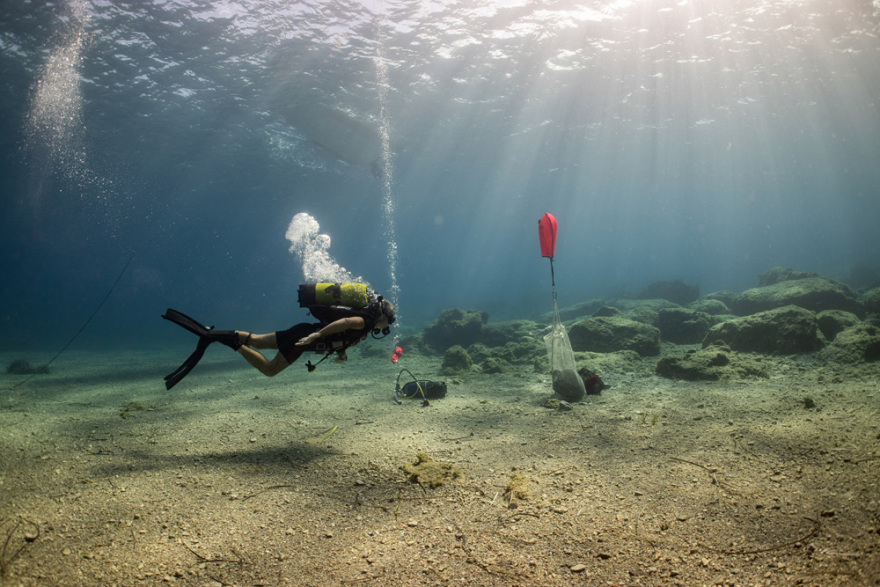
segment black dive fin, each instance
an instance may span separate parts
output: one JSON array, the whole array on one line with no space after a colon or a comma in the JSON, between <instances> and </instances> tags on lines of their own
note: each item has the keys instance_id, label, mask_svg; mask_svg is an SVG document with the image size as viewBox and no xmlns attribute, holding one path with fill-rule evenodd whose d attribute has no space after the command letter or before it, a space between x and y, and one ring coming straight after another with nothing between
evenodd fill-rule
<instances>
[{"instance_id":1,"label":"black dive fin","mask_svg":"<svg viewBox=\"0 0 880 587\"><path fill-rule=\"evenodd\" d=\"M219 342L237 351L242 346L237 332L229 330L215 330L211 327L207 327L181 312L168 308L162 318L170 321L198 336L199 341L195 350L177 369L165 377L166 389L170 389L180 381L196 366L203 356L208 346L213 342Z\"/></svg>"},{"instance_id":2,"label":"black dive fin","mask_svg":"<svg viewBox=\"0 0 880 587\"><path fill-rule=\"evenodd\" d=\"M207 338L212 342L218 342L234 350L238 350L242 346L237 332L232 330L215 330L213 326L207 327L203 325L194 319L178 311L169 308L162 317L182 327L201 338Z\"/></svg>"},{"instance_id":3,"label":"black dive fin","mask_svg":"<svg viewBox=\"0 0 880 587\"><path fill-rule=\"evenodd\" d=\"M190 317L180 312L170 308L168 308L162 318L170 321L186 329L192 333L200 337L206 336L214 327L206 327Z\"/></svg>"},{"instance_id":4,"label":"black dive fin","mask_svg":"<svg viewBox=\"0 0 880 587\"><path fill-rule=\"evenodd\" d=\"M195 350L175 371L165 376L165 385L167 390L169 390L182 380L198 363L204 355L205 351L212 341L202 336L199 341Z\"/></svg>"}]
</instances>

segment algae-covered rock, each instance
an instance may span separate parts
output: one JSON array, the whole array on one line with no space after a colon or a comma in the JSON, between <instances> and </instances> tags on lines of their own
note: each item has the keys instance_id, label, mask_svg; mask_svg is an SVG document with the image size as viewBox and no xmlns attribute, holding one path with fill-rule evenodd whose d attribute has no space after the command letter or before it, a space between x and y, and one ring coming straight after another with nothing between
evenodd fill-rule
<instances>
[{"instance_id":1,"label":"algae-covered rock","mask_svg":"<svg viewBox=\"0 0 880 587\"><path fill-rule=\"evenodd\" d=\"M759 286L767 286L786 281L790 281L809 278L820 277L820 275L816 273L797 271L786 267L776 266L765 272L759 276Z\"/></svg>"},{"instance_id":2,"label":"algae-covered rock","mask_svg":"<svg viewBox=\"0 0 880 587\"><path fill-rule=\"evenodd\" d=\"M867 312L874 314L880 314L880 285L867 291L860 296L860 300Z\"/></svg>"},{"instance_id":3,"label":"algae-covered rock","mask_svg":"<svg viewBox=\"0 0 880 587\"><path fill-rule=\"evenodd\" d=\"M697 351L688 351L684 356L666 356L659 360L655 369L657 375L665 378L694 381L716 381L721 379L738 378L767 378L768 374L757 358L734 352L722 342Z\"/></svg>"},{"instance_id":4,"label":"algae-covered rock","mask_svg":"<svg viewBox=\"0 0 880 587\"><path fill-rule=\"evenodd\" d=\"M820 357L824 360L831 363L846 363L851 364L871 362L880 360L880 326L866 322L857 324L838 333L833 342L820 352Z\"/></svg>"},{"instance_id":5,"label":"algae-covered rock","mask_svg":"<svg viewBox=\"0 0 880 587\"><path fill-rule=\"evenodd\" d=\"M631 309L626 312L623 317L630 320L648 325L659 329L659 310L648 306L639 306ZM660 308L661 310L665 308Z\"/></svg>"},{"instance_id":6,"label":"algae-covered rock","mask_svg":"<svg viewBox=\"0 0 880 587\"><path fill-rule=\"evenodd\" d=\"M827 310L818 313L816 318L820 330L828 341L833 341L838 333L861 322L855 314L841 310Z\"/></svg>"},{"instance_id":7,"label":"algae-covered rock","mask_svg":"<svg viewBox=\"0 0 880 587\"><path fill-rule=\"evenodd\" d=\"M501 322L493 324L484 324L482 333L481 342L491 347L503 346L507 344L521 342L535 338L540 331L544 328L544 325L528 320L510 320L512 321Z\"/></svg>"},{"instance_id":8,"label":"algae-covered rock","mask_svg":"<svg viewBox=\"0 0 880 587\"><path fill-rule=\"evenodd\" d=\"M510 475L510 480L504 490L503 497L508 503L512 505L519 500L527 500L531 499L532 495L529 485L529 479L521 473L515 472Z\"/></svg>"},{"instance_id":9,"label":"algae-covered rock","mask_svg":"<svg viewBox=\"0 0 880 587\"><path fill-rule=\"evenodd\" d=\"M528 341L515 343L511 342L499 348L493 349L493 355L497 358L511 364L532 364L535 359L546 354L546 347L541 340L532 339Z\"/></svg>"},{"instance_id":10,"label":"algae-covered rock","mask_svg":"<svg viewBox=\"0 0 880 587\"><path fill-rule=\"evenodd\" d=\"M409 481L415 483L432 488L435 488L449 481L456 479L463 478L464 476L461 470L453 464L449 463L444 463L436 461L425 453L418 453L415 461L405 464L401 468L409 477Z\"/></svg>"},{"instance_id":11,"label":"algae-covered rock","mask_svg":"<svg viewBox=\"0 0 880 587\"><path fill-rule=\"evenodd\" d=\"M600 299L593 299L577 303L571 306L564 307L559 309L560 318L564 321L572 320L583 317L593 315L600 308L605 305L604 301ZM540 320L545 323L550 323L553 319L553 312L548 312L540 316Z\"/></svg>"},{"instance_id":12,"label":"algae-covered rock","mask_svg":"<svg viewBox=\"0 0 880 587\"><path fill-rule=\"evenodd\" d=\"M710 328L702 344L704 348L720 341L727 343L732 350L770 354L795 354L820 350L824 345L824 340L818 328L815 313L800 307L792 305L719 323Z\"/></svg>"},{"instance_id":13,"label":"algae-covered rock","mask_svg":"<svg viewBox=\"0 0 880 587\"><path fill-rule=\"evenodd\" d=\"M705 295L700 299L705 300L715 300L723 302L728 309L739 294L735 292L727 290L719 290Z\"/></svg>"},{"instance_id":14,"label":"algae-covered rock","mask_svg":"<svg viewBox=\"0 0 880 587\"><path fill-rule=\"evenodd\" d=\"M493 356L490 356L483 360L480 366L483 373L488 374L499 374L505 372L509 367L509 363L503 360Z\"/></svg>"},{"instance_id":15,"label":"algae-covered rock","mask_svg":"<svg viewBox=\"0 0 880 587\"><path fill-rule=\"evenodd\" d=\"M672 281L658 281L651 284L636 297L644 299L651 299L655 298L664 299L680 305L685 305L699 298L699 286L695 285L687 284L680 280Z\"/></svg>"},{"instance_id":16,"label":"algae-covered rock","mask_svg":"<svg viewBox=\"0 0 880 587\"><path fill-rule=\"evenodd\" d=\"M697 344L702 341L713 322L711 316L705 313L685 308L669 308L660 310L658 320L662 340L679 344Z\"/></svg>"},{"instance_id":17,"label":"algae-covered rock","mask_svg":"<svg viewBox=\"0 0 880 587\"><path fill-rule=\"evenodd\" d=\"M467 351L462 346L456 345L446 349L441 367L441 373L445 375L451 375L467 373L473 365L473 362Z\"/></svg>"},{"instance_id":18,"label":"algae-covered rock","mask_svg":"<svg viewBox=\"0 0 880 587\"><path fill-rule=\"evenodd\" d=\"M480 341L483 335L484 326L488 320L488 313L458 309L445 309L439 316L436 321L427 327L423 333L423 340L427 346L436 352L441 353L450 347L457 345L464 347Z\"/></svg>"},{"instance_id":19,"label":"algae-covered rock","mask_svg":"<svg viewBox=\"0 0 880 587\"><path fill-rule=\"evenodd\" d=\"M571 326L569 333L572 349L576 351L611 352L622 350L633 350L644 356L658 355L660 350L660 331L655 327L618 316L588 318L580 321Z\"/></svg>"},{"instance_id":20,"label":"algae-covered rock","mask_svg":"<svg viewBox=\"0 0 880 587\"><path fill-rule=\"evenodd\" d=\"M467 347L466 350L468 354L474 363L482 363L486 358L493 356L494 350L482 343L476 343Z\"/></svg>"},{"instance_id":21,"label":"algae-covered rock","mask_svg":"<svg viewBox=\"0 0 880 587\"><path fill-rule=\"evenodd\" d=\"M731 313L729 307L722 301L718 299L702 298L687 305L687 308L708 314L714 316L722 315Z\"/></svg>"},{"instance_id":22,"label":"algae-covered rock","mask_svg":"<svg viewBox=\"0 0 880 587\"><path fill-rule=\"evenodd\" d=\"M737 315L749 315L790 305L795 305L816 312L833 309L848 311L858 315L862 314L862 306L848 287L837 281L821 277L805 277L800 279L784 281L744 291L732 302L731 309Z\"/></svg>"}]
</instances>

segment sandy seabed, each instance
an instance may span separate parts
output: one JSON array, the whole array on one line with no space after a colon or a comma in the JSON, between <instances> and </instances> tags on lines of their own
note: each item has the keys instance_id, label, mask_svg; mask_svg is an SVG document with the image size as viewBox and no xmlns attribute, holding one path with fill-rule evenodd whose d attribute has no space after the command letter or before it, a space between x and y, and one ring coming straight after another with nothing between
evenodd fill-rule
<instances>
[{"instance_id":1,"label":"sandy seabed","mask_svg":"<svg viewBox=\"0 0 880 587\"><path fill-rule=\"evenodd\" d=\"M449 396L426 407L412 399L399 406L392 401L397 368L386 359L364 358L355 349L347 365L323 364L311 375L298 363L272 380L261 376L224 348L212 348L197 369L171 392L164 389L161 376L178 365L191 348L146 352L68 352L52 364L52 372L20 385L21 377L0 373L0 558L3 585L499 585L879 585L880 579L880 391L877 366L837 373L804 357L773 358L770 379L696 383L671 381L653 376L656 356L635 370L600 373L612 387L565 412L542 407L550 392L549 376L526 369L506 374L438 377L439 359L407 356L401 364L419 376L449 382ZM401 468L421 453L459 468L465 476L435 487L411 482ZM45 359L4 353L3 366L18 358Z\"/></svg>"}]
</instances>

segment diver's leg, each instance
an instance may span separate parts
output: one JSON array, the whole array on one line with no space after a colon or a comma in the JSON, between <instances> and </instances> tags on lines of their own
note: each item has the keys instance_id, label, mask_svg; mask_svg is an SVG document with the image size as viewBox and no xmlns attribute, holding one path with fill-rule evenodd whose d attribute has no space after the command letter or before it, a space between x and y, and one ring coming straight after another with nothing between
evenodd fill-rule
<instances>
[{"instance_id":1,"label":"diver's leg","mask_svg":"<svg viewBox=\"0 0 880 587\"><path fill-rule=\"evenodd\" d=\"M250 364L266 376L273 377L288 367L289 363L282 353L278 352L271 361L259 352L246 346L242 346L237 352L243 356L247 361Z\"/></svg>"},{"instance_id":2,"label":"diver's leg","mask_svg":"<svg viewBox=\"0 0 880 587\"><path fill-rule=\"evenodd\" d=\"M259 349L278 349L277 339L275 333L262 334L250 333L242 331L238 331L239 339L242 344Z\"/></svg>"},{"instance_id":3,"label":"diver's leg","mask_svg":"<svg viewBox=\"0 0 880 587\"><path fill-rule=\"evenodd\" d=\"M239 338L243 346L237 350L250 364L265 375L271 377L281 372L296 360L308 347L296 345L300 339L320 328L320 324L313 324L301 323L283 331L265 334L238 332ZM275 349L279 351L271 361L253 348L262 349Z\"/></svg>"}]
</instances>

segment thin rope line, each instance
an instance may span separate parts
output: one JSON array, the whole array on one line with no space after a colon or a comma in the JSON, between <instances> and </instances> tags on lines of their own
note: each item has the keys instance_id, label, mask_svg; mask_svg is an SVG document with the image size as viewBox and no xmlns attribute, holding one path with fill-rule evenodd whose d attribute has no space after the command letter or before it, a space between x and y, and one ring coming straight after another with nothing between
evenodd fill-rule
<instances>
[{"instance_id":1,"label":"thin rope line","mask_svg":"<svg viewBox=\"0 0 880 587\"><path fill-rule=\"evenodd\" d=\"M130 257L112 285L102 300L89 317L69 341L65 344L63 348L54 355L43 367L48 373L48 366L61 355L78 337L82 333L106 302L125 273L134 257L135 251L130 249ZM18 387L28 382L39 373L34 373L23 381L13 387Z\"/></svg>"}]
</instances>

